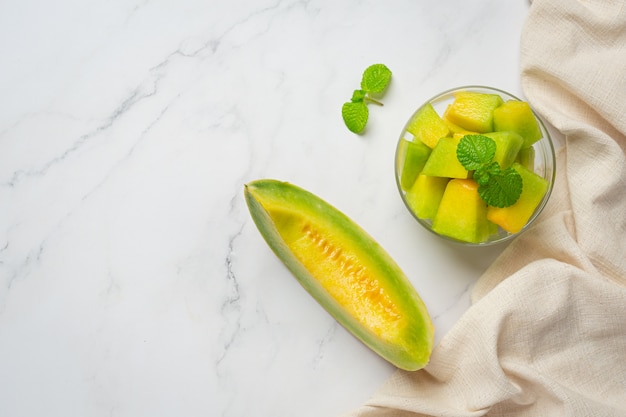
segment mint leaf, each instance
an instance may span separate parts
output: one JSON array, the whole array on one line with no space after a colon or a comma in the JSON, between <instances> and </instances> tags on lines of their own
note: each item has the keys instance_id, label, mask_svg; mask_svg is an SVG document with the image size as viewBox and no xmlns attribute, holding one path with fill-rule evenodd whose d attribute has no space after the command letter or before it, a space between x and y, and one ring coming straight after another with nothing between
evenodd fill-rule
<instances>
[{"instance_id":1,"label":"mint leaf","mask_svg":"<svg viewBox=\"0 0 626 417\"><path fill-rule=\"evenodd\" d=\"M372 94L382 94L391 80L391 72L384 64L373 64L364 71L361 82L361 89L354 90L350 102L343 103L342 112L343 121L351 132L358 133L362 132L368 120L369 112L367 104L371 103L383 106L381 102L372 97Z\"/></svg>"},{"instance_id":2,"label":"mint leaf","mask_svg":"<svg viewBox=\"0 0 626 417\"><path fill-rule=\"evenodd\" d=\"M364 129L368 119L369 112L367 106L362 102L345 102L342 107L342 116L345 124L349 130L355 133L360 133Z\"/></svg>"},{"instance_id":3,"label":"mint leaf","mask_svg":"<svg viewBox=\"0 0 626 417\"><path fill-rule=\"evenodd\" d=\"M457 158L464 168L473 172L473 178L479 185L478 192L483 201L488 205L501 208L513 205L520 197L523 186L523 181L521 175L511 167L502 170L498 162L493 162L496 150L496 142L487 136L470 134L463 137L457 147Z\"/></svg>"},{"instance_id":4,"label":"mint leaf","mask_svg":"<svg viewBox=\"0 0 626 417\"><path fill-rule=\"evenodd\" d=\"M488 205L501 208L513 205L520 197L523 187L523 181L521 175L510 167L495 175L490 175L487 182L479 185L478 190L479 195Z\"/></svg>"},{"instance_id":5,"label":"mint leaf","mask_svg":"<svg viewBox=\"0 0 626 417\"><path fill-rule=\"evenodd\" d=\"M492 162L481 166L474 171L473 175L473 179L480 185L487 184L492 176L496 176L501 174L501 169L499 163L495 162Z\"/></svg>"},{"instance_id":6,"label":"mint leaf","mask_svg":"<svg viewBox=\"0 0 626 417\"><path fill-rule=\"evenodd\" d=\"M375 64L370 66L364 71L361 82L361 89L369 93L379 94L384 92L390 82L392 74L390 70L383 64Z\"/></svg>"},{"instance_id":7,"label":"mint leaf","mask_svg":"<svg viewBox=\"0 0 626 417\"><path fill-rule=\"evenodd\" d=\"M489 163L495 155L496 149L496 144L494 140L483 135L467 135L462 138L457 147L457 158L464 168L471 171L476 170L485 164Z\"/></svg>"},{"instance_id":8,"label":"mint leaf","mask_svg":"<svg viewBox=\"0 0 626 417\"><path fill-rule=\"evenodd\" d=\"M366 92L363 90L354 90L351 100L351 102L356 103L363 102L366 96Z\"/></svg>"}]
</instances>

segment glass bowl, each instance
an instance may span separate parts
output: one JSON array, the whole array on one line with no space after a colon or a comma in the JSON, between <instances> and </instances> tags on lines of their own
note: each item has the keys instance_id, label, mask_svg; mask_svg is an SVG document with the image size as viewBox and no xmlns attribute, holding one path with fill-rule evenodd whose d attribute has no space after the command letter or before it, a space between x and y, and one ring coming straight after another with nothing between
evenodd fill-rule
<instances>
[{"instance_id":1,"label":"glass bowl","mask_svg":"<svg viewBox=\"0 0 626 417\"><path fill-rule=\"evenodd\" d=\"M534 115L538 122L542 137L532 145L534 152L533 171L547 181L547 190L531 216L522 229L514 233L510 233L498 226L491 224L491 232L487 238L479 242L469 242L437 233L433 228L432 220L418 217L407 199L407 193L401 185L401 177L405 155L401 145L404 140L413 141L414 137L407 129L413 118L422 108L430 103L439 116L443 116L446 109L454 100L457 93L465 91L499 95L504 102L510 100L523 101L514 95L500 89L483 86L463 86L444 91L422 104L412 115L405 125L400 135L395 154L395 173L396 181L400 195L406 207L414 218L426 229L443 239L471 246L485 246L508 241L527 230L539 215L549 199L553 187L555 176L555 149L549 133L540 117L533 111Z\"/></svg>"}]
</instances>

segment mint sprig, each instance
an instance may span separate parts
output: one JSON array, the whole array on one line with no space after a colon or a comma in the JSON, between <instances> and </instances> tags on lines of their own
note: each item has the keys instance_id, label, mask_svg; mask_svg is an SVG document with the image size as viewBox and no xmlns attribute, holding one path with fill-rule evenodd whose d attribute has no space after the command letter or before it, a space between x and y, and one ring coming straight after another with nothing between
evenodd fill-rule
<instances>
[{"instance_id":1,"label":"mint sprig","mask_svg":"<svg viewBox=\"0 0 626 417\"><path fill-rule=\"evenodd\" d=\"M342 117L346 126L354 133L361 133L364 129L367 123L369 116L368 103L373 103L382 106L383 104L373 96L380 97L384 94L391 79L392 72L383 64L375 64L368 67L364 72L361 80L360 89L354 90L350 102L343 103L342 110Z\"/></svg>"},{"instance_id":2,"label":"mint sprig","mask_svg":"<svg viewBox=\"0 0 626 417\"><path fill-rule=\"evenodd\" d=\"M479 195L488 205L501 208L513 205L520 197L523 187L523 181L521 175L511 167L502 170L498 162L492 161L496 150L496 143L489 137L482 135L467 135L462 138L457 147L457 158L467 171L474 171L473 178L479 184L478 191Z\"/></svg>"}]
</instances>

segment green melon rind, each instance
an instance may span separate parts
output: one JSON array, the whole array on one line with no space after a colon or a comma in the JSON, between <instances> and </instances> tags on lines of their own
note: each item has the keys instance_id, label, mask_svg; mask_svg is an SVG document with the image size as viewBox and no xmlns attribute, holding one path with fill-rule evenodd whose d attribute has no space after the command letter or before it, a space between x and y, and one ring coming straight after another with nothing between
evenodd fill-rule
<instances>
[{"instance_id":1,"label":"green melon rind","mask_svg":"<svg viewBox=\"0 0 626 417\"><path fill-rule=\"evenodd\" d=\"M428 363L434 343L434 329L427 309L421 298L404 273L386 251L367 233L343 213L315 195L290 183L268 179L254 181L245 185L244 195L252 218L264 239L275 254L281 260L310 295L338 322L368 347L398 368L409 370L421 369ZM296 258L281 236L264 205L279 206L283 209L306 215L308 220L336 233L351 243L351 250L374 272L389 295L409 321L400 338L393 341L382 340L355 319L337 302L328 293L308 270L305 265Z\"/></svg>"}]
</instances>

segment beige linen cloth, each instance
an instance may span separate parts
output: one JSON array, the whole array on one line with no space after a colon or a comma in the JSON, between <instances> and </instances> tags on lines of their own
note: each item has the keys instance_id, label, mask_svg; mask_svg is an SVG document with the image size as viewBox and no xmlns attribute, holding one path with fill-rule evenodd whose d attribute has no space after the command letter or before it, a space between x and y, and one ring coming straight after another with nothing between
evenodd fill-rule
<instances>
[{"instance_id":1,"label":"beige linen cloth","mask_svg":"<svg viewBox=\"0 0 626 417\"><path fill-rule=\"evenodd\" d=\"M538 112L565 136L565 142L557 158L557 179L550 202L534 226L513 242L477 283L472 294L473 304L435 349L428 367L416 372L397 371L366 404L346 415L351 417L482 416L600 416L625 417L626 410L626 2L603 0L534 0L521 35L521 77L525 96Z\"/></svg>"}]
</instances>

